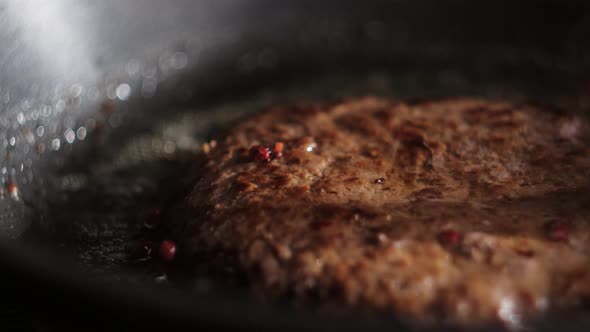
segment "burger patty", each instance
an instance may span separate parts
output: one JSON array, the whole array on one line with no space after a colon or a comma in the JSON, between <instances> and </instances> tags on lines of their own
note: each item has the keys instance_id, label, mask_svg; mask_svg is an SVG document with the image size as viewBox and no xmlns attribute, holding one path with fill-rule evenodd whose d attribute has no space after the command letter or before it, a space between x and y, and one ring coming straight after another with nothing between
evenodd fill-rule
<instances>
[{"instance_id":1,"label":"burger patty","mask_svg":"<svg viewBox=\"0 0 590 332\"><path fill-rule=\"evenodd\" d=\"M221 138L204 146L201 162L194 169L199 178L184 203L190 217L168 221L167 227L178 244L181 258L190 265L206 265L225 255L236 258L223 263L243 274L254 291L266 298L287 298L299 303L314 303L327 307L350 307L379 312L390 312L428 322L451 321L466 325L499 320L517 328L526 317L533 317L551 308L571 308L590 298L590 162L588 121L578 116L540 110L536 107L474 99L458 99L411 104L369 97L330 104L275 106L241 122Z\"/></svg>"}]
</instances>

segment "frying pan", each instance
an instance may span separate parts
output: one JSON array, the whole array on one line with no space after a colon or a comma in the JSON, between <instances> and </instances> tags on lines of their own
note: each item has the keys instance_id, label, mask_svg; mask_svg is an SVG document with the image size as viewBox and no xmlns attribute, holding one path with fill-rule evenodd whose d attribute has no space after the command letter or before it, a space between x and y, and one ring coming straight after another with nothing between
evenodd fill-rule
<instances>
[{"instance_id":1,"label":"frying pan","mask_svg":"<svg viewBox=\"0 0 590 332\"><path fill-rule=\"evenodd\" d=\"M0 264L2 276L2 325L39 330L141 328L193 329L215 327L261 330L281 328L325 330L348 329L405 330L405 326L393 317L366 319L358 317L325 317L279 305L254 304L244 293L217 286L205 277L185 287L153 282L156 275L133 263L127 251L138 236L141 212L149 206L164 206L178 195L176 190L190 184L190 163L201 142L239 118L272 103L300 100L332 100L356 95L377 94L409 99L468 95L540 103L557 110L564 107L584 113L589 105L590 10L585 3L421 1L373 1L369 3L341 1L144 1L0 0L0 196ZM590 325L585 315L556 314L537 324L539 330L561 329L580 330Z\"/></svg>"}]
</instances>

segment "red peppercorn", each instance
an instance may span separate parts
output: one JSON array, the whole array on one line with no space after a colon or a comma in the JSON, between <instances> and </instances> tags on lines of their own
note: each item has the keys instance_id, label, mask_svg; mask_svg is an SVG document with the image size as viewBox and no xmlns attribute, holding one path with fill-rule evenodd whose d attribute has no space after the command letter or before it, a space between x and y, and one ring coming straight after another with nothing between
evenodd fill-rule
<instances>
[{"instance_id":1,"label":"red peppercorn","mask_svg":"<svg viewBox=\"0 0 590 332\"><path fill-rule=\"evenodd\" d=\"M155 207L154 208L150 208L145 211L143 223L144 227L148 229L152 229L158 225L161 215L161 211L159 208Z\"/></svg>"},{"instance_id":2,"label":"red peppercorn","mask_svg":"<svg viewBox=\"0 0 590 332\"><path fill-rule=\"evenodd\" d=\"M461 233L454 230L442 230L438 235L438 239L441 244L446 245L453 246L457 245L461 242L463 237Z\"/></svg>"},{"instance_id":3,"label":"red peppercorn","mask_svg":"<svg viewBox=\"0 0 590 332\"><path fill-rule=\"evenodd\" d=\"M273 149L273 154L276 158L280 158L282 156L282 152L284 149L284 143L280 142L276 142Z\"/></svg>"},{"instance_id":4,"label":"red peppercorn","mask_svg":"<svg viewBox=\"0 0 590 332\"><path fill-rule=\"evenodd\" d=\"M250 154L251 156L254 160L263 161L270 161L271 159L271 152L267 147L263 146L255 146L250 150Z\"/></svg>"},{"instance_id":5,"label":"red peppercorn","mask_svg":"<svg viewBox=\"0 0 590 332\"><path fill-rule=\"evenodd\" d=\"M554 241L563 242L568 241L571 228L569 224L565 222L554 222L549 224L548 229L548 238Z\"/></svg>"},{"instance_id":6,"label":"red peppercorn","mask_svg":"<svg viewBox=\"0 0 590 332\"><path fill-rule=\"evenodd\" d=\"M176 244L172 241L169 240L165 240L161 242L159 253L161 258L166 261L170 261L174 260L175 255L176 251Z\"/></svg>"}]
</instances>

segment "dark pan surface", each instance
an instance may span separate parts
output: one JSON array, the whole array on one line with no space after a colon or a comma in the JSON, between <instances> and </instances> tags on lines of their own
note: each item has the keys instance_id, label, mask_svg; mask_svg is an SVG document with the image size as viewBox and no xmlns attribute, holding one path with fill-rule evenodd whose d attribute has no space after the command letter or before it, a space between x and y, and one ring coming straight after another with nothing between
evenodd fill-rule
<instances>
[{"instance_id":1,"label":"dark pan surface","mask_svg":"<svg viewBox=\"0 0 590 332\"><path fill-rule=\"evenodd\" d=\"M149 264L138 263L132 253L140 237L143 213L147 208L156 206L165 208L173 199L180 199L176 191L190 183L191 163L202 142L241 117L274 103L307 100L328 100L372 94L412 100L426 95L435 98L469 95L520 102L537 102L553 107L558 111L560 107L579 108L586 98L569 94L571 82L564 80L559 89L547 85L543 82L555 82L560 77L531 81L526 77L495 77L491 75L483 79L471 79L458 69L454 70L447 67L442 71L436 67L425 71L410 68L377 70L367 73L345 74L324 74L315 76L313 84L295 79L291 85L272 87L270 83L262 83L263 87L237 99L216 98L205 103L190 100L168 109L167 117L155 120L142 119L143 126L130 119L115 128L108 135L99 133L90 141L93 146L70 152L52 180L53 191L48 200L46 229L42 226L27 233L25 237L38 242L48 241L66 255L73 256L75 263L99 282L144 282L155 284L163 272L152 269ZM183 286L188 293L203 296L225 296L248 299L240 290L229 290L204 276L192 284ZM140 99L129 101L128 109L141 109L155 106ZM112 117L121 105L115 102Z\"/></svg>"},{"instance_id":2,"label":"dark pan surface","mask_svg":"<svg viewBox=\"0 0 590 332\"><path fill-rule=\"evenodd\" d=\"M0 199L0 228L4 236L21 239L27 246L19 252L4 250L7 274L17 280L24 271L32 272L28 289L45 297L69 295L69 309L84 317L83 308L92 302L111 319L137 325L175 321L184 326L229 323L233 326L267 327L289 325L325 327L319 318L294 319L291 312L274 313L275 308L251 307L241 293L221 291L205 278L191 287L178 290L160 285L153 289L158 272L148 271L129 256L139 231L143 211L149 206L165 206L188 181L193 156L204 140L243 116L272 103L305 100L330 100L357 95L375 94L410 99L468 95L546 104L557 110L561 107L586 112L590 104L590 93L583 53L584 11L559 7L573 22L566 26L560 19L549 24L542 19L550 10L528 9L528 17L514 12L505 15L503 24L520 32L515 34L492 27L493 13L502 12L501 5L480 9L454 4L442 7L386 5L382 8L331 11L328 4L306 9L292 4L281 10L267 4L240 5L241 15L230 14L224 1L210 8L210 15L225 21L226 38L190 38L197 27L186 14L176 28L160 34L164 42L150 44L149 51L130 35L127 51L118 52L127 39L105 41L107 50L96 52L102 74L50 80L32 88L25 77L16 81L13 90L0 90L6 108L0 119L3 146L0 152L4 199ZM271 13L272 18L263 25L247 18ZM18 198L11 197L7 184L14 183L19 187ZM113 14L116 29L125 28L121 14ZM119 8L128 15L134 6L122 1ZM583 317L567 318L575 328L584 322ZM396 323L389 319L369 326L380 328ZM213 31L217 23L203 23L202 30ZM189 2L178 1L178 8L192 8ZM443 12L454 25L449 25L439 18ZM547 328L563 322L557 319L543 326ZM140 319L150 312L153 320ZM37 296L22 299L23 305ZM98 11L113 10L107 5ZM143 20L150 15L138 13ZM430 22L421 28L419 22ZM37 301L40 310L44 301Z\"/></svg>"}]
</instances>

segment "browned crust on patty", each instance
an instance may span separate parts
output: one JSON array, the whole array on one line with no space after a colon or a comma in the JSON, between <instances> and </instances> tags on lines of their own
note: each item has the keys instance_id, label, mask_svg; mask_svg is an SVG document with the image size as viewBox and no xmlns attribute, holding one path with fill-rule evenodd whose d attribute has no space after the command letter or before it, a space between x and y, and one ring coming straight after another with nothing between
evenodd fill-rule
<instances>
[{"instance_id":1,"label":"browned crust on patty","mask_svg":"<svg viewBox=\"0 0 590 332\"><path fill-rule=\"evenodd\" d=\"M412 105L375 98L364 98L330 105L276 106L241 122L204 155L204 162L195 170L200 176L185 204L192 211L190 220L172 221L170 225L187 261L203 252L237 252L237 268L244 272L255 290L271 298L288 294L296 300L391 311L426 320L449 319L464 323L478 323L498 319L514 325L520 316L531 316L553 307L572 307L590 296L589 206L590 156L588 146L588 123L580 117L546 112L533 107L471 99L446 100ZM253 146L273 146L277 141L285 144L282 156L268 161L255 160L249 153Z\"/></svg>"}]
</instances>

